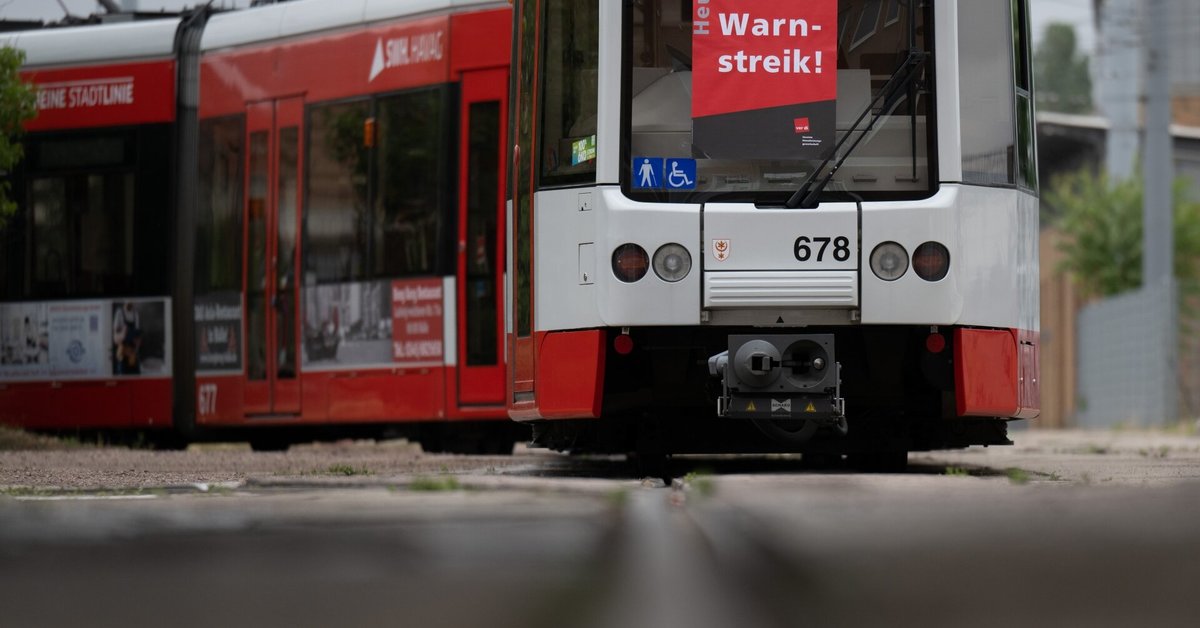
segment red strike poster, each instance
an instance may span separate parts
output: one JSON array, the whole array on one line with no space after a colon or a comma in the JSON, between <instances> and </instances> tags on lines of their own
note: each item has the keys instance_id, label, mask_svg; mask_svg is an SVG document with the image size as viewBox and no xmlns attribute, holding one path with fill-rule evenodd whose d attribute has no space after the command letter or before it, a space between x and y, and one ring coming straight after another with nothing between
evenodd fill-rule
<instances>
[{"instance_id":1,"label":"red strike poster","mask_svg":"<svg viewBox=\"0 0 1200 628\"><path fill-rule=\"evenodd\" d=\"M826 156L834 144L837 88L837 0L693 0L693 143L709 158L818 159Z\"/></svg>"}]
</instances>

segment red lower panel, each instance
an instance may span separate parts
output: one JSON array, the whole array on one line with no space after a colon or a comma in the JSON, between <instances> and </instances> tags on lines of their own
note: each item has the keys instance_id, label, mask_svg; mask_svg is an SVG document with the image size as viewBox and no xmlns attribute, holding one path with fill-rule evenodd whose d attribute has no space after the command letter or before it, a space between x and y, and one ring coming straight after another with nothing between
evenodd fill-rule
<instances>
[{"instance_id":1,"label":"red lower panel","mask_svg":"<svg viewBox=\"0 0 1200 628\"><path fill-rule=\"evenodd\" d=\"M544 418L596 418L600 416L605 360L605 334L603 330L578 331L546 333L541 337L535 362L536 368L535 390L538 413Z\"/></svg>"},{"instance_id":2,"label":"red lower panel","mask_svg":"<svg viewBox=\"0 0 1200 628\"><path fill-rule=\"evenodd\" d=\"M1019 352L1018 363L1019 388L1018 399L1019 408L1016 416L1023 419L1029 419L1037 417L1040 413L1040 333L1026 330L1014 330L1017 339Z\"/></svg>"},{"instance_id":3,"label":"red lower panel","mask_svg":"<svg viewBox=\"0 0 1200 628\"><path fill-rule=\"evenodd\" d=\"M7 384L0 387L0 422L27 428L49 429L62 428L100 428L165 427L171 424L171 379L132 379L125 380L89 381L56 383L42 382Z\"/></svg>"},{"instance_id":4,"label":"red lower panel","mask_svg":"<svg viewBox=\"0 0 1200 628\"><path fill-rule=\"evenodd\" d=\"M244 397L245 377L238 375L230 376L198 377L196 388L196 415L197 425L206 426L237 424L242 422L245 414Z\"/></svg>"},{"instance_id":5,"label":"red lower panel","mask_svg":"<svg viewBox=\"0 0 1200 628\"><path fill-rule=\"evenodd\" d=\"M960 329L954 331L955 384L958 416L1014 417L1018 410L1018 346L1014 335L1008 330Z\"/></svg>"},{"instance_id":6,"label":"red lower panel","mask_svg":"<svg viewBox=\"0 0 1200 628\"><path fill-rule=\"evenodd\" d=\"M328 390L329 404L328 417L331 422L401 420L424 420L444 418L444 369L438 368L399 376L383 375L361 375L356 377L334 376L328 380Z\"/></svg>"}]
</instances>

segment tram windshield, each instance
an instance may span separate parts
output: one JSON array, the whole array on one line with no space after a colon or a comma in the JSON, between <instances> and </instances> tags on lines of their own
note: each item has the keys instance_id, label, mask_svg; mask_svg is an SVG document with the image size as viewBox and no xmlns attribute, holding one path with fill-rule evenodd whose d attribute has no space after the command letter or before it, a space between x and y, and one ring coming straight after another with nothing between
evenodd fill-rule
<instances>
[{"instance_id":1,"label":"tram windshield","mask_svg":"<svg viewBox=\"0 0 1200 628\"><path fill-rule=\"evenodd\" d=\"M934 135L933 66L930 58L932 11L929 0L829 0L740 3L727 0L633 0L626 11L626 96L630 99L626 123L628 157L622 182L626 193L635 198L687 202L722 200L785 204L799 189L818 190L814 197L822 201L920 198L932 193L931 158Z\"/></svg>"}]
</instances>

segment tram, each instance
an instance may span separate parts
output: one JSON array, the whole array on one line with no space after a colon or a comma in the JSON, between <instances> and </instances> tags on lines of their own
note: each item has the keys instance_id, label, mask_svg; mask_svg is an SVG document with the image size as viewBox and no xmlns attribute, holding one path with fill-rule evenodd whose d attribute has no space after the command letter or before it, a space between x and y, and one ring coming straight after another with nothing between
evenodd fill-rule
<instances>
[{"instance_id":1,"label":"tram","mask_svg":"<svg viewBox=\"0 0 1200 628\"><path fill-rule=\"evenodd\" d=\"M0 232L0 421L36 429L139 429L164 440L243 437L259 448L276 448L316 435L404 434L435 450L508 452L522 430L505 415L503 197L512 9L504 2L433 0L418 2L305 0L211 15L204 9L168 19L42 30L7 35L1 43L26 51L25 79L36 84L39 110L25 137L28 158L9 178L19 211Z\"/></svg>"},{"instance_id":2,"label":"tram","mask_svg":"<svg viewBox=\"0 0 1200 628\"><path fill-rule=\"evenodd\" d=\"M635 0L630 2L515 0L508 226L508 407L513 418L534 428L535 444L567 451L636 452L649 456L695 452L805 452L818 457L847 455L870 466L902 467L909 451L1007 443L1008 422L1038 415L1038 191L1026 0Z\"/></svg>"}]
</instances>

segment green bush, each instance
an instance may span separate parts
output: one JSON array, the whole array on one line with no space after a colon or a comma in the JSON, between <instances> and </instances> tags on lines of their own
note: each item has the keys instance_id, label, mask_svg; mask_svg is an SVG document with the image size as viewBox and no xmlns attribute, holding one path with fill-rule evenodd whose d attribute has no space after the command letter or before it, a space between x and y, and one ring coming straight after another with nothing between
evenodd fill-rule
<instances>
[{"instance_id":1,"label":"green bush","mask_svg":"<svg viewBox=\"0 0 1200 628\"><path fill-rule=\"evenodd\" d=\"M1059 247L1065 256L1061 268L1070 274L1084 297L1110 296L1141 287L1143 234L1142 217L1143 182L1140 177L1113 183L1106 177L1084 170L1056 178L1043 196L1043 201L1058 213L1057 225L1067 236ZM1195 284L1200 272L1200 203L1188 200L1186 180L1178 179L1173 187L1174 223L1174 274L1186 291Z\"/></svg>"}]
</instances>

